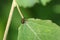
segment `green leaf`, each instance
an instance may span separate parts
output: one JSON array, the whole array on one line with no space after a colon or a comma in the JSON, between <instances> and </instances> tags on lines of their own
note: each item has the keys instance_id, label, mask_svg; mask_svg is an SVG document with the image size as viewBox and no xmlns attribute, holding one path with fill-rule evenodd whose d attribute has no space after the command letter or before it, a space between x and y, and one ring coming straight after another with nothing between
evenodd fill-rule
<instances>
[{"instance_id":1,"label":"green leaf","mask_svg":"<svg viewBox=\"0 0 60 40\"><path fill-rule=\"evenodd\" d=\"M35 19L31 18L33 19L29 19L23 24L21 24L18 30L18 40L60 40L60 27L54 23L53 23L49 20L45 20Z\"/></svg>"},{"instance_id":2,"label":"green leaf","mask_svg":"<svg viewBox=\"0 0 60 40\"><path fill-rule=\"evenodd\" d=\"M33 6L37 3L39 3L39 0L16 0L20 7L24 7L24 8L28 7L32 7Z\"/></svg>"},{"instance_id":3,"label":"green leaf","mask_svg":"<svg viewBox=\"0 0 60 40\"><path fill-rule=\"evenodd\" d=\"M46 6L47 4L48 3L52 0L40 0L42 4L42 5Z\"/></svg>"}]
</instances>

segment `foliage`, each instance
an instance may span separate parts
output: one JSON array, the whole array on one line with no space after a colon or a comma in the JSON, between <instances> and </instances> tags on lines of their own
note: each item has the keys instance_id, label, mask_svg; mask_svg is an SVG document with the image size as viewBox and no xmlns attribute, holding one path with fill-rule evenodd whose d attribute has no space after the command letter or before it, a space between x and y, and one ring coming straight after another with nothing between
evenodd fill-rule
<instances>
[{"instance_id":1,"label":"foliage","mask_svg":"<svg viewBox=\"0 0 60 40\"><path fill-rule=\"evenodd\" d=\"M60 32L60 27L54 23L53 24L50 20L46 20L34 19L30 18L32 19L28 19L24 24L21 24L18 30L18 40L60 40L60 34L59 36Z\"/></svg>"},{"instance_id":2,"label":"foliage","mask_svg":"<svg viewBox=\"0 0 60 40\"><path fill-rule=\"evenodd\" d=\"M19 0L16 0L19 5L23 7L31 7L35 4L39 2L39 0L21 0L23 1Z\"/></svg>"},{"instance_id":3,"label":"foliage","mask_svg":"<svg viewBox=\"0 0 60 40\"><path fill-rule=\"evenodd\" d=\"M52 0L41 0L42 5L44 5L44 6Z\"/></svg>"},{"instance_id":4,"label":"foliage","mask_svg":"<svg viewBox=\"0 0 60 40\"><path fill-rule=\"evenodd\" d=\"M59 38L60 37L60 34L59 33L60 33L59 29L60 30L60 0L21 0L21 1L20 0L16 0L22 12L23 15L24 15L25 19L27 19L27 24L29 24L31 26L31 29L33 27L34 31L36 31L37 33L39 33L38 35L40 39L45 40L45 39L48 40L49 37L49 40L59 40L60 38ZM24 24L21 23L21 18L18 11L15 7L13 16L12 21L10 26L9 33L8 33L7 40L17 40L17 37L19 35L19 38L21 38L21 40L23 40L22 38L25 38L25 36L27 37L28 35L31 38L31 40L34 39L33 37L35 36L35 39L37 39L38 40L37 37L34 35L34 33L26 26L26 23ZM0 0L0 40L2 40L3 37L4 31L5 30L6 22L7 22L7 18L8 18L9 12L11 8L12 0ZM28 18L36 18L36 19L28 19ZM19 34L19 31L21 30L22 32ZM41 34L40 34L40 32L39 32L41 30ZM18 28L22 27L21 29ZM25 31L26 35L24 34ZM24 34L23 36L21 34ZM30 40L29 38L26 38ZM18 31L18 29L20 30ZM27 28L25 29L25 28ZM22 29L24 29L22 30ZM40 35L42 35L40 36ZM26 26L26 27L25 27ZM31 33L31 34L30 33ZM45 35L44 35L45 34ZM20 35L21 35L21 36ZM33 36L32 36L33 35ZM24 36L24 37L23 37ZM31 37L30 36L31 36ZM22 38L21 38L22 37Z\"/></svg>"}]
</instances>

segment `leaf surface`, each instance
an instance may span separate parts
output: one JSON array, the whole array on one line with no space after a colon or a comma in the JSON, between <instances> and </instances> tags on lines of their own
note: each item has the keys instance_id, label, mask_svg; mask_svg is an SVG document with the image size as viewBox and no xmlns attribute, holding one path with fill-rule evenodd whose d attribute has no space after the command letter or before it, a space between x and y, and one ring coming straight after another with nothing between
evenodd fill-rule
<instances>
[{"instance_id":1,"label":"leaf surface","mask_svg":"<svg viewBox=\"0 0 60 40\"><path fill-rule=\"evenodd\" d=\"M20 7L24 7L24 8L28 7L32 7L33 6L37 3L39 3L39 0L16 0Z\"/></svg>"},{"instance_id":2,"label":"leaf surface","mask_svg":"<svg viewBox=\"0 0 60 40\"><path fill-rule=\"evenodd\" d=\"M31 18L33 19L28 19L26 22L26 23L20 25L19 29L18 30L18 40L60 40L60 27L54 23L49 20L45 20L35 19Z\"/></svg>"},{"instance_id":3,"label":"leaf surface","mask_svg":"<svg viewBox=\"0 0 60 40\"><path fill-rule=\"evenodd\" d=\"M44 5L45 7L45 5L51 1L52 0L40 0L43 6Z\"/></svg>"}]
</instances>

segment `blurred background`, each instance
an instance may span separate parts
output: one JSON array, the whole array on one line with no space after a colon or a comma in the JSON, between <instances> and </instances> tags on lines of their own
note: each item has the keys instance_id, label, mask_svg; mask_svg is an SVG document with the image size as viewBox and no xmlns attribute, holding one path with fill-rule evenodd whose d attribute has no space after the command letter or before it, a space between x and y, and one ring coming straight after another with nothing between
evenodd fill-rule
<instances>
[{"instance_id":1,"label":"blurred background","mask_svg":"<svg viewBox=\"0 0 60 40\"><path fill-rule=\"evenodd\" d=\"M31 18L37 18L45 20L49 20L48 19L53 21L51 22L53 22L60 26L60 0L52 0L52 1L45 6L44 6L40 3L41 4L36 4L32 7L30 8L26 8L20 7L23 14L26 19ZM0 40L4 39L3 38L3 36L6 25L9 14L12 2L12 0L0 0ZM21 22L21 18L17 9L16 7L13 14L12 20L9 31L8 35L7 40L17 40L18 28L20 26Z\"/></svg>"}]
</instances>

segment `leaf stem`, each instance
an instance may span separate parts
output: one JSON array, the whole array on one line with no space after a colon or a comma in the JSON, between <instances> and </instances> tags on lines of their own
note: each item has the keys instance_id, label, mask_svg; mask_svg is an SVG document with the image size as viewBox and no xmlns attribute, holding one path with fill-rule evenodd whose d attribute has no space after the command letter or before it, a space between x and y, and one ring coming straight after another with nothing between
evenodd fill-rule
<instances>
[{"instance_id":1,"label":"leaf stem","mask_svg":"<svg viewBox=\"0 0 60 40\"><path fill-rule=\"evenodd\" d=\"M17 5L16 0L13 0L11 8L8 19L6 27L4 34L3 40L6 40L8 32L10 25L13 13L15 7L17 7L18 11L19 12L22 19L24 19L24 16L22 14L20 9L19 8L18 3Z\"/></svg>"},{"instance_id":2,"label":"leaf stem","mask_svg":"<svg viewBox=\"0 0 60 40\"><path fill-rule=\"evenodd\" d=\"M18 11L22 19L24 19L24 17L17 3L16 3Z\"/></svg>"},{"instance_id":3,"label":"leaf stem","mask_svg":"<svg viewBox=\"0 0 60 40\"><path fill-rule=\"evenodd\" d=\"M6 27L4 34L3 40L6 40L8 32L10 25L13 13L14 9L16 6L14 0L13 0L11 8L8 19Z\"/></svg>"}]
</instances>

